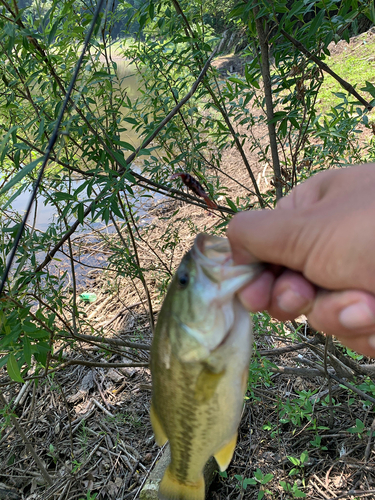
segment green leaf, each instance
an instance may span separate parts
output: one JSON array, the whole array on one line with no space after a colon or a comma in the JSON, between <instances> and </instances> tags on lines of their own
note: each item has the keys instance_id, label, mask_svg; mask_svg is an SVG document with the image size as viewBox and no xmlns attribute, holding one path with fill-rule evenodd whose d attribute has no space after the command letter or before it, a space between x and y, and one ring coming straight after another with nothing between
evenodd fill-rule
<instances>
[{"instance_id":1,"label":"green leaf","mask_svg":"<svg viewBox=\"0 0 375 500\"><path fill-rule=\"evenodd\" d=\"M262 481L262 483L263 485L267 483L273 479L274 475L270 473L269 473L265 475Z\"/></svg>"},{"instance_id":2,"label":"green leaf","mask_svg":"<svg viewBox=\"0 0 375 500\"><path fill-rule=\"evenodd\" d=\"M296 483L293 486L292 493L293 491L293 497L296 498L305 498L306 496L306 494L300 490L299 489Z\"/></svg>"},{"instance_id":3,"label":"green leaf","mask_svg":"<svg viewBox=\"0 0 375 500\"><path fill-rule=\"evenodd\" d=\"M262 480L264 476L263 477L263 472L258 468L254 474L254 476L258 481L262 481Z\"/></svg>"},{"instance_id":4,"label":"green leaf","mask_svg":"<svg viewBox=\"0 0 375 500\"><path fill-rule=\"evenodd\" d=\"M17 382L24 382L24 380L22 377L14 354L9 354L7 365L7 368L8 374L10 378Z\"/></svg>"},{"instance_id":5,"label":"green leaf","mask_svg":"<svg viewBox=\"0 0 375 500\"><path fill-rule=\"evenodd\" d=\"M75 196L68 193L59 192L55 192L52 197L56 200L60 201L65 200L70 201L75 200Z\"/></svg>"},{"instance_id":6,"label":"green leaf","mask_svg":"<svg viewBox=\"0 0 375 500\"><path fill-rule=\"evenodd\" d=\"M84 205L85 204L81 203L78 205L78 209L77 211L78 215L78 219L81 224L83 223L84 219Z\"/></svg>"},{"instance_id":7,"label":"green leaf","mask_svg":"<svg viewBox=\"0 0 375 500\"><path fill-rule=\"evenodd\" d=\"M0 196L5 193L15 185L21 181L25 176L32 172L35 168L43 159L43 157L40 157L27 165L12 178L0 191Z\"/></svg>"},{"instance_id":8,"label":"green leaf","mask_svg":"<svg viewBox=\"0 0 375 500\"><path fill-rule=\"evenodd\" d=\"M111 202L111 211L118 217L122 220L124 217L118 206L117 201L116 199L112 199Z\"/></svg>"},{"instance_id":9,"label":"green leaf","mask_svg":"<svg viewBox=\"0 0 375 500\"><path fill-rule=\"evenodd\" d=\"M230 198L226 197L226 200L228 205L234 212L238 212L239 211L238 208Z\"/></svg>"},{"instance_id":10,"label":"green leaf","mask_svg":"<svg viewBox=\"0 0 375 500\"><path fill-rule=\"evenodd\" d=\"M366 82L366 86L361 88L361 89L359 90L369 92L373 98L374 96L375 98L375 87L371 82L367 81Z\"/></svg>"},{"instance_id":11,"label":"green leaf","mask_svg":"<svg viewBox=\"0 0 375 500\"><path fill-rule=\"evenodd\" d=\"M39 330L32 332L28 332L28 336L34 339L44 339L49 338L50 334L50 333L45 330Z\"/></svg>"},{"instance_id":12,"label":"green leaf","mask_svg":"<svg viewBox=\"0 0 375 500\"><path fill-rule=\"evenodd\" d=\"M116 151L112 151L113 155L118 163L119 163L121 167L126 168L127 168L127 163L126 165L125 159L123 155Z\"/></svg>"},{"instance_id":13,"label":"green leaf","mask_svg":"<svg viewBox=\"0 0 375 500\"><path fill-rule=\"evenodd\" d=\"M3 139L0 145L1 156L0 157L0 163L2 163L3 162L8 148L7 147L10 137L15 130L17 130L18 127L17 126L13 126L6 134ZM0 193L1 195L1 191Z\"/></svg>"},{"instance_id":14,"label":"green leaf","mask_svg":"<svg viewBox=\"0 0 375 500\"><path fill-rule=\"evenodd\" d=\"M242 86L244 86L247 84L244 81L238 78L234 77L230 77L228 80L234 83L236 83Z\"/></svg>"},{"instance_id":15,"label":"green leaf","mask_svg":"<svg viewBox=\"0 0 375 500\"><path fill-rule=\"evenodd\" d=\"M140 149L139 153L138 154L139 156L144 155L150 155L151 151L152 150L148 149L144 148L145 149Z\"/></svg>"},{"instance_id":16,"label":"green leaf","mask_svg":"<svg viewBox=\"0 0 375 500\"><path fill-rule=\"evenodd\" d=\"M50 46L55 37L57 29L59 25L60 21L60 19L58 19L53 25L49 34L48 39L48 43Z\"/></svg>"},{"instance_id":17,"label":"green leaf","mask_svg":"<svg viewBox=\"0 0 375 500\"><path fill-rule=\"evenodd\" d=\"M245 478L243 482L245 488L248 484L252 485L256 485L257 483L256 479L252 478Z\"/></svg>"},{"instance_id":18,"label":"green leaf","mask_svg":"<svg viewBox=\"0 0 375 500\"><path fill-rule=\"evenodd\" d=\"M8 206L10 206L13 201L24 191L25 187L26 186L21 186L9 199L2 208L3 208L4 211Z\"/></svg>"},{"instance_id":19,"label":"green leaf","mask_svg":"<svg viewBox=\"0 0 375 500\"><path fill-rule=\"evenodd\" d=\"M118 145L127 150L134 152L135 150L134 145L133 147L130 143L123 141L117 140L113 140L114 144Z\"/></svg>"},{"instance_id":20,"label":"green leaf","mask_svg":"<svg viewBox=\"0 0 375 500\"><path fill-rule=\"evenodd\" d=\"M138 124L138 121L136 119L129 117L124 117L123 120L124 121L131 124L136 125Z\"/></svg>"},{"instance_id":21,"label":"green leaf","mask_svg":"<svg viewBox=\"0 0 375 500\"><path fill-rule=\"evenodd\" d=\"M309 36L311 37L315 36L316 32L317 32L318 28L322 26L323 21L325 13L325 9L321 9L319 13L315 16L310 26L309 32Z\"/></svg>"},{"instance_id":22,"label":"green leaf","mask_svg":"<svg viewBox=\"0 0 375 500\"><path fill-rule=\"evenodd\" d=\"M106 78L110 78L111 76L110 74L104 71L98 71L94 73L91 78L90 81L92 81L96 79Z\"/></svg>"},{"instance_id":23,"label":"green leaf","mask_svg":"<svg viewBox=\"0 0 375 500\"><path fill-rule=\"evenodd\" d=\"M300 464L300 460L298 458L291 456L289 456L287 457L290 462L294 465L298 465Z\"/></svg>"},{"instance_id":24,"label":"green leaf","mask_svg":"<svg viewBox=\"0 0 375 500\"><path fill-rule=\"evenodd\" d=\"M364 14L374 25L375 23L375 7L374 2L370 2L370 6L366 9L364 10Z\"/></svg>"}]
</instances>

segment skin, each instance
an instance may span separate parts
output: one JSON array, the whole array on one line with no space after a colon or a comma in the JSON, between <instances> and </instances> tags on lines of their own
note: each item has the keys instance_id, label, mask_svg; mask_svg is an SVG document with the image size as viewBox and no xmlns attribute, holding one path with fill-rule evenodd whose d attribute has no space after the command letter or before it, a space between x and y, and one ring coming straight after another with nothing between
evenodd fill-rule
<instances>
[{"instance_id":1,"label":"skin","mask_svg":"<svg viewBox=\"0 0 375 500\"><path fill-rule=\"evenodd\" d=\"M264 210L243 212L235 215L229 225L227 234L231 244L234 261L238 264L252 263L259 260L270 264L260 276L240 292L240 299L247 309L253 312L267 310L274 317L283 321L305 314L314 328L337 337L343 344L360 353L375 358L375 164L366 164L319 173L292 190L288 196L279 201L275 210Z\"/></svg>"}]
</instances>

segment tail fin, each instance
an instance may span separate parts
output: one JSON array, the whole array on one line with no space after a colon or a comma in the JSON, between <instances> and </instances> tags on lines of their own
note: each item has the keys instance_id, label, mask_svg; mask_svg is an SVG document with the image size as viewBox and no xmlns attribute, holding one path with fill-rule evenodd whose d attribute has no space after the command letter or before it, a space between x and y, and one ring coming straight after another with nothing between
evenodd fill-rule
<instances>
[{"instance_id":1,"label":"tail fin","mask_svg":"<svg viewBox=\"0 0 375 500\"><path fill-rule=\"evenodd\" d=\"M205 500L205 485L203 475L197 483L181 483L173 474L168 467L166 470L162 480L160 484L158 496L160 500Z\"/></svg>"}]
</instances>

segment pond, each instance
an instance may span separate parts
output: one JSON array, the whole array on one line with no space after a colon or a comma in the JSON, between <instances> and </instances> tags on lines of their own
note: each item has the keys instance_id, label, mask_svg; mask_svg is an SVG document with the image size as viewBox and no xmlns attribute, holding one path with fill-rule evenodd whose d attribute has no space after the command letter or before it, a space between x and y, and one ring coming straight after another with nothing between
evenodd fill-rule
<instances>
[{"instance_id":1,"label":"pond","mask_svg":"<svg viewBox=\"0 0 375 500\"><path fill-rule=\"evenodd\" d=\"M123 88L126 89L128 96L133 103L140 94L139 87L139 78L136 73L136 68L125 59L118 57L114 57L117 67L117 76L122 80ZM47 201L45 197L39 194L36 209L35 227L44 232L57 215L56 208ZM31 195L31 189L27 189L18 196L12 203L12 208L21 215L24 214ZM121 132L120 136L120 140L131 144L134 148L138 148L141 144L141 138L139 134L129 126L128 130ZM142 216L146 216L146 211L141 200L138 200L136 210L138 215ZM29 225L33 223L35 215L35 203L28 221ZM71 186L72 190L76 189L84 181L77 179ZM84 200L88 198L86 191L84 189L79 196L80 200ZM142 159L138 157L138 167L132 166L133 169L140 172ZM125 117L129 110L124 107L121 110ZM162 195L155 194L155 199L162 199ZM95 223L96 228L104 225L101 223Z\"/></svg>"},{"instance_id":2,"label":"pond","mask_svg":"<svg viewBox=\"0 0 375 500\"><path fill-rule=\"evenodd\" d=\"M45 196L38 194L36 205L34 201L27 223L34 226L37 230L45 232L52 223L57 220L57 208L51 204ZM132 102L140 95L139 88L139 80L135 72L135 67L130 65L128 61L121 58L115 58L117 65L117 73L123 84L123 88L127 90L127 94ZM89 216L86 224L79 227L74 237L87 235L88 246L93 245L99 240L95 232L99 230L108 234L114 233L115 229L112 224L107 225L100 220L90 223ZM144 223L149 221L148 208L152 202L163 199L162 195L154 193L152 197L143 197L141 192L136 202L134 210ZM95 252L79 255L82 263L96 266L105 269L107 260L106 255ZM22 192L11 204L12 210L23 216L30 199L31 188ZM127 131L121 133L120 139L131 144L135 149L141 145L141 137L130 127ZM58 261L51 264L56 271L69 270L69 261L64 253L58 252ZM77 282L83 284L85 280L85 269L78 265L76 267L77 277ZM85 181L77 178L71 184L70 188L73 192ZM85 189L79 193L79 199L86 202L89 198ZM138 166L132 165L133 169L140 172L142 159L138 160ZM46 255L43 251L37 255L38 261L42 261ZM65 190L62 186L61 192L68 192L68 183ZM126 115L128 109L124 107L121 111ZM93 199L94 193L90 197ZM76 220L72 218L70 222Z\"/></svg>"}]
</instances>

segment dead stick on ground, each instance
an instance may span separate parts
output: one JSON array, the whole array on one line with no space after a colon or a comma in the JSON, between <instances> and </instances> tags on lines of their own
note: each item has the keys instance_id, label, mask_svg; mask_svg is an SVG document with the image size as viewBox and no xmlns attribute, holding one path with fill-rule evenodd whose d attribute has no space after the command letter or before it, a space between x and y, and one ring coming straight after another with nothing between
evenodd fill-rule
<instances>
[{"instance_id":1,"label":"dead stick on ground","mask_svg":"<svg viewBox=\"0 0 375 500\"><path fill-rule=\"evenodd\" d=\"M114 418L114 415L107 410L104 406L99 403L96 399L92 398L92 402L102 411L108 416L112 418Z\"/></svg>"},{"instance_id":2,"label":"dead stick on ground","mask_svg":"<svg viewBox=\"0 0 375 500\"><path fill-rule=\"evenodd\" d=\"M144 350L149 351L151 348L151 346L147 344L143 344L130 341L126 341L119 339L110 338L106 338L100 335L97 336L81 334L77 334L74 338L85 341L85 340L89 341L100 342L106 344L125 347ZM63 337L72 338L69 334L63 332L63 333L59 332L59 336Z\"/></svg>"},{"instance_id":3,"label":"dead stick on ground","mask_svg":"<svg viewBox=\"0 0 375 500\"><path fill-rule=\"evenodd\" d=\"M53 485L53 481L45 468L41 460L35 451L35 450L22 428L18 422L18 421L13 415L9 415L12 423L20 435L26 447L32 456L42 475L45 480L49 485ZM5 409L7 407L7 403L2 393L0 391L0 401Z\"/></svg>"}]
</instances>

